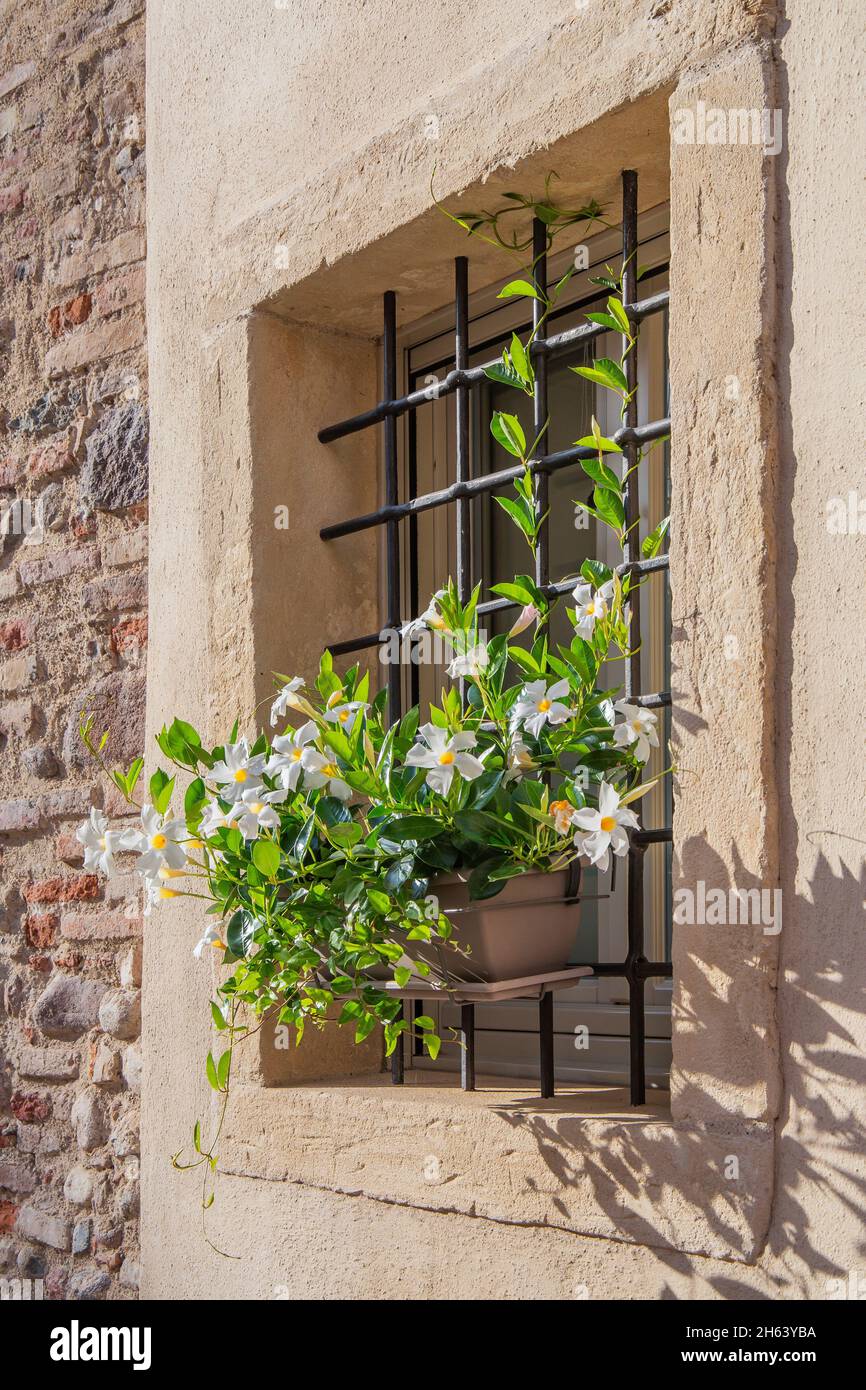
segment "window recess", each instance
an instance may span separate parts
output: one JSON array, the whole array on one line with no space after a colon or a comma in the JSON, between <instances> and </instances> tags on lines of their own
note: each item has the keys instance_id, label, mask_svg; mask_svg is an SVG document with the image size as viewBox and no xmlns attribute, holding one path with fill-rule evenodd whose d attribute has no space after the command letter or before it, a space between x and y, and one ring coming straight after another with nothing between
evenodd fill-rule
<instances>
[{"instance_id":1,"label":"window recess","mask_svg":"<svg viewBox=\"0 0 866 1390\"><path fill-rule=\"evenodd\" d=\"M451 344L443 342L450 325L427 322L419 339L398 349L395 294L385 292L381 402L355 417L324 427L317 437L325 444L373 426L383 427L383 505L372 513L331 523L319 531L324 542L377 526L383 531L384 627L393 631L416 616L445 574L454 573L464 599L479 578L486 587L511 569L493 516L492 493L507 490L522 467L496 467L486 445L486 429L496 390L483 369L497 360L502 333L513 329L492 302L470 319L468 261L457 257ZM525 1076L524 1035L541 1029L542 1050L568 1079L619 1080L625 1058L617 1044L627 1020L629 1085L632 1104L645 1102L650 1034L650 1081L663 1083L669 1032L663 991L655 983L669 979L670 860L672 804L669 793L657 792L644 813L656 825L633 833L624 871L606 910L581 928L580 963L592 965L592 982L568 993L574 997L538 1011L536 1028L521 1002L472 1006L482 1011L478 1021L446 1004L440 1006L471 1045L471 1076L480 1039L482 1065L489 1064L487 1035L503 1038L492 1068ZM641 558L641 539L667 509L667 449L656 449L638 473L632 473L639 447L669 435L665 359L667 309L667 239L658 213L642 218L643 241L638 241L637 174L629 169L622 174L622 217L623 301L632 324L643 325L640 352L626 358L627 383L634 393L622 422L599 415L600 423L622 448L625 512L630 532L617 570L653 580L631 595L632 654L625 664L624 698L664 712L662 747L670 733L668 555ZM580 414L596 410L590 389L576 408L564 409L563 372L589 352L601 356L607 329L583 320L583 313L607 295L587 282L573 280L569 301L556 309L531 349L537 380L526 437L534 437L548 417L551 423L529 468L537 475L540 510L553 509L542 529L535 580L551 595L569 593L584 553L593 553L593 538L573 528L571 500L585 487L579 461L594 452L568 442L588 431ZM391 720L441 682L441 673L390 663L387 677ZM590 1030L598 1044L593 1067L574 1066L574 1019L593 1003L601 1007ZM546 252L546 228L537 220L532 229L536 283L543 289L559 268ZM379 631L330 645L334 655L378 649ZM495 632L514 603L497 597L478 605ZM607 235L590 245L602 264L615 253ZM402 1080L405 1059L399 1047L392 1060L393 1080ZM562 523L565 498L571 531ZM638 291L638 248L643 272ZM578 378L568 372L571 393Z\"/></svg>"}]
</instances>

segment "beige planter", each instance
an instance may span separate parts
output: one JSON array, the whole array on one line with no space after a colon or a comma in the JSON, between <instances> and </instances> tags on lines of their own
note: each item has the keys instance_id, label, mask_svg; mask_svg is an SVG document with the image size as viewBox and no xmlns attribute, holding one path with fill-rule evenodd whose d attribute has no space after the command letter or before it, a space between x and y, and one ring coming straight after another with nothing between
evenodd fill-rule
<instances>
[{"instance_id":1,"label":"beige planter","mask_svg":"<svg viewBox=\"0 0 866 1390\"><path fill-rule=\"evenodd\" d=\"M490 900L470 901L467 884L468 874L446 874L431 881L430 889L454 927L454 945L422 948L424 957L457 980L489 982L547 974L567 969L580 922L580 904L577 899L565 900L569 872L564 870L553 873L529 872L509 880L500 894Z\"/></svg>"}]
</instances>

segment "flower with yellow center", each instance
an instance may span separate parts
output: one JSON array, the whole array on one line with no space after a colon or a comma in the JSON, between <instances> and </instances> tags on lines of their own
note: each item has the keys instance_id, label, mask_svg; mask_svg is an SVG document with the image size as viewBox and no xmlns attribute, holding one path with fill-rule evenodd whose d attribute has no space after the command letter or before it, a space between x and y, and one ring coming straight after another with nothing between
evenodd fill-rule
<instances>
[{"instance_id":1,"label":"flower with yellow center","mask_svg":"<svg viewBox=\"0 0 866 1390\"><path fill-rule=\"evenodd\" d=\"M120 847L138 853L137 871L147 880L155 880L163 868L182 871L187 861L185 842L189 836L184 822L179 820L167 820L151 805L144 805L141 814L141 827L123 833L119 840Z\"/></svg>"},{"instance_id":2,"label":"flower with yellow center","mask_svg":"<svg viewBox=\"0 0 866 1390\"><path fill-rule=\"evenodd\" d=\"M561 835L567 834L571 828L575 809L567 800L562 799L551 802L549 806L549 813L554 819L556 831Z\"/></svg>"},{"instance_id":3,"label":"flower with yellow center","mask_svg":"<svg viewBox=\"0 0 866 1390\"><path fill-rule=\"evenodd\" d=\"M109 821L99 809L94 807L90 813L89 819L79 826L76 832L76 838L84 847L84 867L89 870L95 870L102 873L109 878L115 874L116 868L113 856L116 848L120 848L121 833L109 831Z\"/></svg>"},{"instance_id":4,"label":"flower with yellow center","mask_svg":"<svg viewBox=\"0 0 866 1390\"><path fill-rule=\"evenodd\" d=\"M521 778L528 773L537 770L539 764L533 759L526 743L518 737L512 740L507 757L507 769L503 778L503 784Z\"/></svg>"},{"instance_id":5,"label":"flower with yellow center","mask_svg":"<svg viewBox=\"0 0 866 1390\"><path fill-rule=\"evenodd\" d=\"M646 763L653 747L659 747L659 740L657 730L657 718L651 710L620 700L615 703L614 710L623 722L617 724L614 730L614 741L617 746L631 749L638 761Z\"/></svg>"},{"instance_id":6,"label":"flower with yellow center","mask_svg":"<svg viewBox=\"0 0 866 1390\"><path fill-rule=\"evenodd\" d=\"M282 787L292 791L296 790L303 770L302 759L304 750L317 736L317 727L311 719L298 728L273 739L273 751L265 766L267 775L278 779Z\"/></svg>"},{"instance_id":7,"label":"flower with yellow center","mask_svg":"<svg viewBox=\"0 0 866 1390\"><path fill-rule=\"evenodd\" d=\"M255 840L263 829L278 829L280 825L280 817L275 807L285 801L289 792L284 788L269 792L261 788L256 791L246 792L233 809L233 814L237 819L237 824L245 840Z\"/></svg>"},{"instance_id":8,"label":"flower with yellow center","mask_svg":"<svg viewBox=\"0 0 866 1390\"><path fill-rule=\"evenodd\" d=\"M212 924L207 927L202 937L193 949L193 956L200 959L204 950L208 946L218 949L226 950L226 946L219 933L219 928Z\"/></svg>"},{"instance_id":9,"label":"flower with yellow center","mask_svg":"<svg viewBox=\"0 0 866 1390\"><path fill-rule=\"evenodd\" d=\"M351 732L358 715L369 708L369 703L360 701L342 701L341 696L342 692L337 691L330 697L325 714L325 719L343 729L347 734Z\"/></svg>"},{"instance_id":10,"label":"flower with yellow center","mask_svg":"<svg viewBox=\"0 0 866 1390\"><path fill-rule=\"evenodd\" d=\"M548 686L543 678L527 684L520 693L512 711L512 723L516 726L522 725L537 739L546 723L554 726L564 723L573 716L573 712L562 700L569 692L569 683L565 678Z\"/></svg>"},{"instance_id":11,"label":"flower with yellow center","mask_svg":"<svg viewBox=\"0 0 866 1390\"><path fill-rule=\"evenodd\" d=\"M222 790L220 794L227 800L241 792L262 786L262 775L267 760L265 754L251 755L248 739L241 739L238 743L225 745L223 758L215 762L208 776Z\"/></svg>"},{"instance_id":12,"label":"flower with yellow center","mask_svg":"<svg viewBox=\"0 0 866 1390\"><path fill-rule=\"evenodd\" d=\"M418 730L419 741L409 751L406 758L406 766L427 768L426 784L441 795L448 795L455 772L468 781L475 780L484 770L482 760L472 755L468 750L474 749L476 742L475 736L467 731L458 731L449 738L448 731L428 723Z\"/></svg>"},{"instance_id":13,"label":"flower with yellow center","mask_svg":"<svg viewBox=\"0 0 866 1390\"><path fill-rule=\"evenodd\" d=\"M614 597L614 585L611 579L594 591L589 583L579 584L574 590L575 608L575 624L578 635L588 641L592 640L594 630L597 622L607 616Z\"/></svg>"},{"instance_id":14,"label":"flower with yellow center","mask_svg":"<svg viewBox=\"0 0 866 1390\"><path fill-rule=\"evenodd\" d=\"M301 677L294 677L283 686L271 706L270 721L272 728L285 719L289 708L297 709L302 708L301 698L297 696L297 692L303 688L304 682Z\"/></svg>"},{"instance_id":15,"label":"flower with yellow center","mask_svg":"<svg viewBox=\"0 0 866 1390\"><path fill-rule=\"evenodd\" d=\"M599 786L597 809L587 807L574 812L573 821L576 827L574 841L581 854L604 871L608 868L610 852L619 857L627 853L629 844L626 828L638 829L639 825L636 815L621 804L619 795L613 786L602 781Z\"/></svg>"},{"instance_id":16,"label":"flower with yellow center","mask_svg":"<svg viewBox=\"0 0 866 1390\"><path fill-rule=\"evenodd\" d=\"M352 797L352 790L342 776L332 754L329 757L312 747L308 746L304 748L301 763L304 776L304 786L313 789L326 788L327 794L347 802Z\"/></svg>"}]
</instances>

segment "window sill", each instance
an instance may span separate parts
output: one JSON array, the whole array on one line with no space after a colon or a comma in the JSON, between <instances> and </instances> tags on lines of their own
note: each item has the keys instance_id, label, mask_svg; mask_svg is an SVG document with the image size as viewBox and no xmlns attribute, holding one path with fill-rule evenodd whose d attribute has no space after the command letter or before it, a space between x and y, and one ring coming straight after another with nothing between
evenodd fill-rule
<instances>
[{"instance_id":1,"label":"window sill","mask_svg":"<svg viewBox=\"0 0 866 1390\"><path fill-rule=\"evenodd\" d=\"M516 1224L549 1226L586 1235L748 1262L759 1253L768 1225L772 1187L773 1127L735 1119L710 1126L679 1125L671 1119L668 1092L653 1092L647 1106L631 1109L624 1089L604 1086L571 1086L547 1101L533 1095L533 1081L482 1080L477 1091L468 1094L437 1076L415 1071L403 1087L392 1087L386 1075L277 1088L236 1086L230 1104L221 1159L223 1172L276 1182L283 1181L386 1202Z\"/></svg>"}]
</instances>

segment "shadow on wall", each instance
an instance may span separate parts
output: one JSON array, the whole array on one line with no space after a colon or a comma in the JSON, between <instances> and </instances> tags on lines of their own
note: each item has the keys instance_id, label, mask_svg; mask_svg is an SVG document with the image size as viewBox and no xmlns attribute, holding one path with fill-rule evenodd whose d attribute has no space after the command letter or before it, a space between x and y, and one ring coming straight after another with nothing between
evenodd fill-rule
<instances>
[{"instance_id":1,"label":"shadow on wall","mask_svg":"<svg viewBox=\"0 0 866 1390\"><path fill-rule=\"evenodd\" d=\"M794 701L795 651L800 652L794 584L800 560L795 539L795 435L791 407L794 328L791 307L793 266L789 147L791 134L788 72L779 62L776 97L788 135L777 161L779 312L775 361L779 399L778 522L779 528L776 699L778 729L776 772L782 842L781 883L784 911L775 995L783 1085L775 1125L774 1181L766 1235L747 1262L762 1264L774 1292L762 1294L736 1272L735 1264L722 1274L708 1268L703 1277L721 1300L838 1296L852 1270L841 1263L866 1252L866 1177L862 1115L857 1108L857 1087L862 1089L866 991L862 949L866 870L863 843L847 834L843 823L827 827L806 824L800 810L804 759ZM529 1130L559 1183L591 1183L596 1201L628 1240L648 1245L671 1274L694 1274L694 1257L669 1249L664 1220L646 1212L656 1195L674 1185L689 1198L687 1174L702 1174L707 1225L722 1245L737 1246L742 1193L736 1201L728 1195L737 1184L727 1182L708 1154L708 1132L676 1126L667 1134L665 1172L653 1164L646 1139L653 1122L619 1128L616 1151L594 1162L580 1121L559 1124L554 1116L502 1110L510 1125ZM718 1018L720 994L747 1042L741 1057L755 1056L755 1042L768 1046L766 1023L749 1010L772 968L772 936L765 956L759 933L749 926L680 926L675 931L696 934L697 964L705 961L706 932L743 933L744 948L738 956L735 937L722 945L720 958L736 964L727 971L711 958L703 969L704 992L679 1001L677 1031L700 1041L701 1071L678 1077L683 1111L707 1092L723 1096L729 1067L711 1063L714 1053L705 1018ZM699 876L726 891L763 887L744 870L735 844L731 854L732 873L702 840L678 846L685 883ZM730 1148L741 1143L743 1120L720 1104L712 1130L731 1124ZM694 735L706 727L697 712L683 707L674 691L677 720ZM647 1196L641 1219L617 1200L617 1185L634 1199ZM675 641L692 641L699 612L675 631ZM782 11L776 35L782 41L791 24ZM828 603L833 603L837 576L828 575ZM847 849L857 868L835 859ZM808 884L800 873L801 858L807 858ZM800 777L800 797L794 797L793 775ZM668 1284L662 1298L677 1297Z\"/></svg>"}]
</instances>

